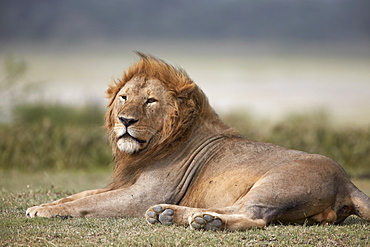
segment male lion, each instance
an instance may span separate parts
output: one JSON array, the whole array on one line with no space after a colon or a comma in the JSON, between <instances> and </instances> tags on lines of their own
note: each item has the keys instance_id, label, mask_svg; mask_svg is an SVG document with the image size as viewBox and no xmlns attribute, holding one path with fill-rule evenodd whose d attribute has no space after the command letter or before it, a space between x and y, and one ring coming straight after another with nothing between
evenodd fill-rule
<instances>
[{"instance_id":1,"label":"male lion","mask_svg":"<svg viewBox=\"0 0 370 247\"><path fill-rule=\"evenodd\" d=\"M370 199L352 183L340 165L326 157L285 148L272 144L249 140L223 123L210 106L206 97L200 88L194 83L182 69L176 68L159 59L142 53L137 53L141 59L126 72L121 80L110 85L107 94L109 101L106 117L106 126L109 131L111 144L116 162L111 184L104 189L86 191L46 204L29 208L27 212L27 217L104 217L145 216L149 223L188 225L194 229L217 229L239 230L265 226L273 222L307 224L327 224L340 223L350 215L356 215L370 222Z\"/></svg>"}]
</instances>

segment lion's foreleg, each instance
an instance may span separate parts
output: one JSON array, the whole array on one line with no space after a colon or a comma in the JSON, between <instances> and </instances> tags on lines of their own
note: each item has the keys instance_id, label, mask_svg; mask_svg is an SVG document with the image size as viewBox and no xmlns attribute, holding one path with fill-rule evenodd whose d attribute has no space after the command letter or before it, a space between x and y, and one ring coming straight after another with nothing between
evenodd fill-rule
<instances>
[{"instance_id":1,"label":"lion's foreleg","mask_svg":"<svg viewBox=\"0 0 370 247\"><path fill-rule=\"evenodd\" d=\"M62 198L52 202L39 205L42 207L46 206L50 206L64 203L69 202L85 197L102 193L109 191L106 189L98 189L94 190L89 190L74 194L65 198Z\"/></svg>"},{"instance_id":2,"label":"lion's foreleg","mask_svg":"<svg viewBox=\"0 0 370 247\"><path fill-rule=\"evenodd\" d=\"M95 190L89 190L78 193L65 198L61 198L61 199L48 203L42 204L39 206L35 206L27 209L26 213L27 217L38 217L36 216L45 217L66 216L70 216L71 214L69 212L68 208L71 207L70 205L64 206L63 205L80 199L99 194L109 191L106 189L97 189Z\"/></svg>"},{"instance_id":3,"label":"lion's foreleg","mask_svg":"<svg viewBox=\"0 0 370 247\"><path fill-rule=\"evenodd\" d=\"M262 228L266 226L267 222L263 219L252 219L249 215L245 214L221 214L213 212L201 212L193 215L189 217L189 224L192 229L199 230L244 230L254 228Z\"/></svg>"},{"instance_id":4,"label":"lion's foreleg","mask_svg":"<svg viewBox=\"0 0 370 247\"><path fill-rule=\"evenodd\" d=\"M165 225L173 225L171 224L187 226L189 225L189 217L197 213L208 211L216 212L222 214L230 214L239 211L240 207L238 206L234 206L216 209L195 208L183 206L174 205L170 204L160 204L151 207L147 210L145 216L148 223L153 224L159 223Z\"/></svg>"},{"instance_id":5,"label":"lion's foreleg","mask_svg":"<svg viewBox=\"0 0 370 247\"><path fill-rule=\"evenodd\" d=\"M132 188L128 188L126 189L121 189L113 190L87 196L71 201L63 203L55 204L48 206L40 206L29 208L26 213L28 217L59 217L57 216L66 217L70 216L73 217L113 217L134 216L132 217L142 216L147 208L149 207L152 202L157 203L160 202L145 195L145 191L138 191ZM77 198L84 194L80 194Z\"/></svg>"}]
</instances>

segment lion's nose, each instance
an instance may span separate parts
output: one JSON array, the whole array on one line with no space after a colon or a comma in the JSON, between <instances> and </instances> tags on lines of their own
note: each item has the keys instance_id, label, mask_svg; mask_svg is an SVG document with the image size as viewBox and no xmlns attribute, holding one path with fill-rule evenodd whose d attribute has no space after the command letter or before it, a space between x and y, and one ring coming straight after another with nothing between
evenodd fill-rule
<instances>
[{"instance_id":1,"label":"lion's nose","mask_svg":"<svg viewBox=\"0 0 370 247\"><path fill-rule=\"evenodd\" d=\"M126 127L128 127L133 124L137 122L138 122L138 120L131 118L118 117L121 123Z\"/></svg>"}]
</instances>

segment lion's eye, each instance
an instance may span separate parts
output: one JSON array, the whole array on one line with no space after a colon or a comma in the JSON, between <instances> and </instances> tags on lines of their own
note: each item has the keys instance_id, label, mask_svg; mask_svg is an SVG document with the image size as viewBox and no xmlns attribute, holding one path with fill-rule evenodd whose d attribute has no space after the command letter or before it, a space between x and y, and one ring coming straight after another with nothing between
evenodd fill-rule
<instances>
[{"instance_id":1,"label":"lion's eye","mask_svg":"<svg viewBox=\"0 0 370 247\"><path fill-rule=\"evenodd\" d=\"M158 101L154 98L148 98L146 102L146 104L150 104Z\"/></svg>"},{"instance_id":2,"label":"lion's eye","mask_svg":"<svg viewBox=\"0 0 370 247\"><path fill-rule=\"evenodd\" d=\"M123 101L126 101L127 97L128 96L123 95L121 96L120 96Z\"/></svg>"}]
</instances>

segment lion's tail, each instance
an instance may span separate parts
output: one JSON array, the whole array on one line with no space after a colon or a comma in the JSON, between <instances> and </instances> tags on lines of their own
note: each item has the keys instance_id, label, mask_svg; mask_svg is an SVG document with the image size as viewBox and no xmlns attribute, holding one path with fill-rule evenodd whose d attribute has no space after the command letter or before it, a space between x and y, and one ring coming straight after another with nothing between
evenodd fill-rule
<instances>
[{"instance_id":1,"label":"lion's tail","mask_svg":"<svg viewBox=\"0 0 370 247\"><path fill-rule=\"evenodd\" d=\"M365 220L370 222L370 198L364 193L356 187L352 190L351 194L351 198L353 205L354 209L354 213L358 216Z\"/></svg>"}]
</instances>

